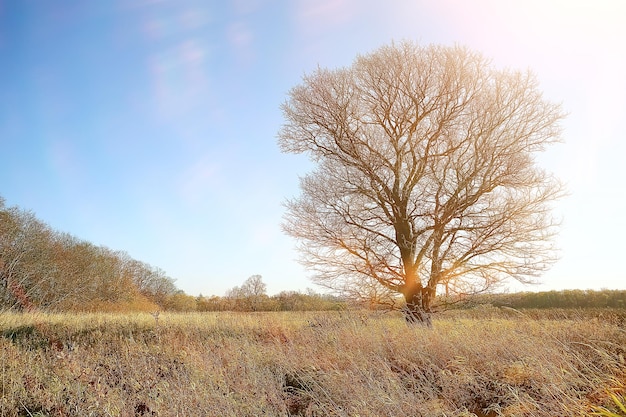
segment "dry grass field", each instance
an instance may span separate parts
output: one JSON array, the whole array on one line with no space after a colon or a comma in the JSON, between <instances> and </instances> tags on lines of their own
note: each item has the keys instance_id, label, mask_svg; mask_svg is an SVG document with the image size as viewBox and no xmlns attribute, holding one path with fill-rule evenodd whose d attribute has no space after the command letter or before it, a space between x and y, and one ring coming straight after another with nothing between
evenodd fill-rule
<instances>
[{"instance_id":1,"label":"dry grass field","mask_svg":"<svg viewBox=\"0 0 626 417\"><path fill-rule=\"evenodd\" d=\"M406 325L400 317L392 314L366 315L357 312L327 313L245 313L161 314L158 320L149 314L121 315L0 314L0 416L453 416L624 416L615 400L622 398L626 389L626 312L578 313L520 313L491 309L475 312L453 312L435 318L433 329Z\"/></svg>"}]
</instances>

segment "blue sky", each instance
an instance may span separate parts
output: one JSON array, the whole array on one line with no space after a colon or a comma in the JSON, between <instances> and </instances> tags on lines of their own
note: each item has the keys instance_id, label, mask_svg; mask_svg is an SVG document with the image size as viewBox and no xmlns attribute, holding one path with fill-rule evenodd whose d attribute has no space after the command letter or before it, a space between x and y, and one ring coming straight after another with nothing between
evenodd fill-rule
<instances>
[{"instance_id":1,"label":"blue sky","mask_svg":"<svg viewBox=\"0 0 626 417\"><path fill-rule=\"evenodd\" d=\"M220 294L254 274L262 274L270 293L314 287L304 269L296 262L295 242L281 233L282 201L298 194L298 177L312 168L305 157L280 154L275 139L283 119L279 108L289 89L317 67L349 66L357 54L367 53L393 41L410 40L423 43L462 44L486 54L498 66L534 70L548 99L562 103L569 115L564 124L564 142L540 157L540 163L567 183L570 195L554 208L565 223L559 238L562 259L542 278L544 285L525 289L600 288L626 289L626 276L622 262L626 229L626 130L623 119L626 112L626 1L531 0L519 1L321 0L242 0L226 1L164 0L68 1L0 0L0 194L7 204L29 209L53 228L110 248L127 251L131 256L164 269L187 294Z\"/></svg>"}]
</instances>

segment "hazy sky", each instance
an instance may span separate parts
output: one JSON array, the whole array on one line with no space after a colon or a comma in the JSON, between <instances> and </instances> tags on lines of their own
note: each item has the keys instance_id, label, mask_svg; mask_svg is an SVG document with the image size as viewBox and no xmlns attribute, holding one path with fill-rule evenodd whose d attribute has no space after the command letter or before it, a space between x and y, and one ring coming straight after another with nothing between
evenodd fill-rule
<instances>
[{"instance_id":1,"label":"hazy sky","mask_svg":"<svg viewBox=\"0 0 626 417\"><path fill-rule=\"evenodd\" d=\"M0 0L0 194L8 204L30 210L53 228L112 249L127 251L131 256L164 269L187 294L220 294L254 274L262 274L270 293L314 287L296 260L295 242L281 233L282 201L298 194L298 178L312 167L305 157L279 153L275 138L283 119L279 108L289 89L317 67L349 66L357 54L367 53L394 40L467 45L491 58L495 66L534 70L548 99L561 103L569 115L564 124L564 141L539 160L567 184L570 195L554 209L565 222L558 242L562 259L543 278L544 285L528 289L595 288L626 289L626 274L621 260L625 255L626 215L626 1L472 0L385 0L238 0L232 1L152 0L70 1Z\"/></svg>"}]
</instances>

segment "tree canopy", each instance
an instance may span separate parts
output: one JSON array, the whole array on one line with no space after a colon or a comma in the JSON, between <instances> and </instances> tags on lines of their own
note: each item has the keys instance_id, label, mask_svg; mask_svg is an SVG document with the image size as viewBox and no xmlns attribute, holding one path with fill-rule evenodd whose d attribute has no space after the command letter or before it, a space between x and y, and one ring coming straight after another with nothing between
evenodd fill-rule
<instances>
[{"instance_id":1,"label":"tree canopy","mask_svg":"<svg viewBox=\"0 0 626 417\"><path fill-rule=\"evenodd\" d=\"M559 226L551 214L551 203L563 194L560 182L536 164L536 155L560 138L561 107L544 99L533 73L494 68L482 55L462 47L424 46L408 42L383 47L367 55L358 56L351 66L333 70L321 68L305 77L301 84L292 88L282 109L286 121L279 132L279 145L284 152L307 153L316 164L316 169L301 179L301 196L287 202L284 230L299 241L303 264L315 271L315 282L348 293L368 292L383 298L398 292L404 296L411 320L427 320L438 288L450 294L481 292L509 277L527 283L547 269L555 259L552 239Z\"/></svg>"}]
</instances>

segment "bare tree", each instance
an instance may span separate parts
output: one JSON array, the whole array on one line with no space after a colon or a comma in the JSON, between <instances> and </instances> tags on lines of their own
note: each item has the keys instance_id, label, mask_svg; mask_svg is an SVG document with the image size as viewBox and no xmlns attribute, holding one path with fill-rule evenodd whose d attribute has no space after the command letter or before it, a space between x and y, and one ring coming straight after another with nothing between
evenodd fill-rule
<instances>
[{"instance_id":1,"label":"bare tree","mask_svg":"<svg viewBox=\"0 0 626 417\"><path fill-rule=\"evenodd\" d=\"M32 212L21 210L16 207L4 207L4 200L0 197L0 307L15 308L23 310L31 310L36 308L36 298L38 298L38 286L44 278L48 278L50 266L50 258L48 252L49 242L53 232L44 224L37 219Z\"/></svg>"},{"instance_id":2,"label":"bare tree","mask_svg":"<svg viewBox=\"0 0 626 417\"><path fill-rule=\"evenodd\" d=\"M370 291L373 285L404 295L407 320L428 323L438 287L446 286L448 293L470 293L487 290L508 277L529 283L555 260L552 240L558 225L550 214L550 204L563 193L561 183L535 164L535 155L559 140L561 107L544 100L532 73L493 69L485 57L461 47L425 46L405 43L383 47L373 53L357 57L352 66L335 70L319 69L291 90L282 108L286 121L279 133L279 144L284 152L307 153L317 165L316 170L301 179L302 196L287 202L284 230L299 241L303 264L315 271L314 281L331 288Z\"/></svg>"},{"instance_id":3,"label":"bare tree","mask_svg":"<svg viewBox=\"0 0 626 417\"><path fill-rule=\"evenodd\" d=\"M233 305L232 307L236 309L250 310L254 311L258 310L263 301L267 298L266 290L267 288L266 284L262 281L262 275L252 275L240 286L242 287L236 286L230 289L226 293L226 298L230 299Z\"/></svg>"},{"instance_id":4,"label":"bare tree","mask_svg":"<svg viewBox=\"0 0 626 417\"><path fill-rule=\"evenodd\" d=\"M262 280L262 275L252 275L242 284L241 289L243 296L250 297L260 297L266 295L266 290L267 286Z\"/></svg>"}]
</instances>

